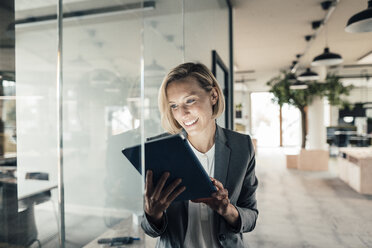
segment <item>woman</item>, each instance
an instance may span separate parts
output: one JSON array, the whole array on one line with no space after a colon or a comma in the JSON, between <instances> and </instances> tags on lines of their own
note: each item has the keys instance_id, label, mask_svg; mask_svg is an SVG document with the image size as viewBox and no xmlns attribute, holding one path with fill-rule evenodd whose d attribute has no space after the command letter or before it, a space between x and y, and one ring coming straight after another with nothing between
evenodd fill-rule
<instances>
[{"instance_id":1,"label":"woman","mask_svg":"<svg viewBox=\"0 0 372 248\"><path fill-rule=\"evenodd\" d=\"M257 187L257 180L255 176L255 158L250 136L237 133L220 127L216 123L216 119L224 112L224 100L222 92L213 74L203 64L184 63L171 70L162 83L159 94L159 105L163 127L171 134L184 132L191 147L210 177L217 190L210 198L179 202L172 201L185 190L184 186L178 187L181 183L181 179L177 179L168 186L163 188L170 173L163 174L157 185L153 185L152 172L147 170L146 177L145 202L145 214L142 223L142 227L147 234L153 237L160 237L156 247L245 247L242 236L242 232L248 232L254 229L258 213L256 206L255 192Z\"/></svg>"}]
</instances>

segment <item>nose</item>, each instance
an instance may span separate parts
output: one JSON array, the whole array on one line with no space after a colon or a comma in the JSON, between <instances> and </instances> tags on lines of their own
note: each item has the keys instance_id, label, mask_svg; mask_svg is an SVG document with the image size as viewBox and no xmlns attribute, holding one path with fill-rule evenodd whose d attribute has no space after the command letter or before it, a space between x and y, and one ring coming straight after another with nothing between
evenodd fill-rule
<instances>
[{"instance_id":1,"label":"nose","mask_svg":"<svg viewBox=\"0 0 372 248\"><path fill-rule=\"evenodd\" d=\"M189 110L187 106L183 105L181 107L181 115L184 116L189 114Z\"/></svg>"}]
</instances>

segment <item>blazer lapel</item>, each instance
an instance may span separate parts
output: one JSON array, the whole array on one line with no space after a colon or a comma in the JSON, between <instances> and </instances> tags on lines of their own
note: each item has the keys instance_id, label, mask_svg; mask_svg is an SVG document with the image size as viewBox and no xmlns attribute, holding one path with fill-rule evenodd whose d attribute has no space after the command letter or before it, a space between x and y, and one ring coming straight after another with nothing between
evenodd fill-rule
<instances>
[{"instance_id":1,"label":"blazer lapel","mask_svg":"<svg viewBox=\"0 0 372 248\"><path fill-rule=\"evenodd\" d=\"M219 181L225 186L228 169L229 166L230 156L231 151L227 144L226 136L225 135L222 128L217 125L216 124L215 149L215 168L214 177Z\"/></svg>"},{"instance_id":2,"label":"blazer lapel","mask_svg":"<svg viewBox=\"0 0 372 248\"><path fill-rule=\"evenodd\" d=\"M230 159L230 155L231 151L229 147L228 148L227 140L222 128L216 124L215 145L215 165L214 178L221 182L225 187L229 163ZM182 135L187 138L187 132L183 129L182 128L181 133Z\"/></svg>"}]
</instances>

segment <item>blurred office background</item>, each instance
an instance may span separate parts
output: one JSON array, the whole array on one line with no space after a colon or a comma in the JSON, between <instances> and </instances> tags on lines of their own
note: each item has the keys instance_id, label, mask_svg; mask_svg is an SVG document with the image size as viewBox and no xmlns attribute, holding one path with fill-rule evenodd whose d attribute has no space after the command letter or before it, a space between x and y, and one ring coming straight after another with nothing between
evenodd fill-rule
<instances>
[{"instance_id":1,"label":"blurred office background","mask_svg":"<svg viewBox=\"0 0 372 248\"><path fill-rule=\"evenodd\" d=\"M367 210L372 206L372 194L348 185L349 175L340 177L341 168L348 172L351 165L354 175L371 178L372 169L364 172L342 160L349 157L343 148L370 148L372 128L372 88L371 32L354 34L346 33L344 29L348 19L354 14L367 8L367 0L316 1L299 1L153 0L62 0L63 16L62 27L58 25L57 0L3 0L0 4L0 204L0 247L96 247L98 237L138 235L142 238L140 247L153 247L155 241L140 234L138 220L143 208L143 179L120 152L123 148L141 143L148 137L162 133L157 102L158 89L167 72L180 63L190 61L204 63L213 71L223 88L227 102L226 114L217 121L220 125L252 136L255 140L257 159L257 175L261 182L257 195L261 214L255 231L244 236L251 247L301 247L372 247L370 215ZM338 75L344 85L355 85L350 95L345 97L354 107L351 111L330 105L325 97L309 106L307 148L328 153L326 170L306 171L288 168L288 154L297 161L301 150L301 116L298 109L288 104L281 107L271 101L273 96L266 82L284 71L290 71L296 66L295 74L300 75L323 50L326 38L331 50L342 55L343 63L336 66L311 68L324 78L329 72ZM63 166L63 200L64 214L60 214L61 203L58 182L61 162ZM59 92L57 80L62 76L63 91ZM58 71L58 54L62 56L62 71ZM366 157L371 158L371 150L362 150ZM320 21L318 28L311 24ZM63 113L63 122L59 118L59 113ZM63 27L62 37L57 33ZM64 44L59 51L58 42ZM364 218L365 224L358 225Z\"/></svg>"}]
</instances>

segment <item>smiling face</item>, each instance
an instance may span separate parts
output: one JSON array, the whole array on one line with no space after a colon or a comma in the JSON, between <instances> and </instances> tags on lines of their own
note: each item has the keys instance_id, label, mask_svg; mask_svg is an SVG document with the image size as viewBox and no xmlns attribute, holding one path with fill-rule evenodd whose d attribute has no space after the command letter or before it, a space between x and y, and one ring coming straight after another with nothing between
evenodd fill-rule
<instances>
[{"instance_id":1,"label":"smiling face","mask_svg":"<svg viewBox=\"0 0 372 248\"><path fill-rule=\"evenodd\" d=\"M200 87L199 83L191 76L180 81L171 82L167 87L166 91L170 109L173 116L178 123L185 129L189 136L201 135L201 134L205 133L214 128L215 122L213 115L213 105L215 105L218 99L217 91L214 88L209 92Z\"/></svg>"}]
</instances>

